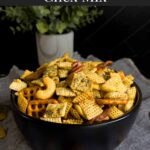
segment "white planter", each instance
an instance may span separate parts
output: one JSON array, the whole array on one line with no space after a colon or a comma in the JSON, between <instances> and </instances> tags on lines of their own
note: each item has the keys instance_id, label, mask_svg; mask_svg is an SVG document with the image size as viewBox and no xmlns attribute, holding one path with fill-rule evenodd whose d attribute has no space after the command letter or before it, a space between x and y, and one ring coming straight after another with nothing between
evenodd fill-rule
<instances>
[{"instance_id":1,"label":"white planter","mask_svg":"<svg viewBox=\"0 0 150 150\"><path fill-rule=\"evenodd\" d=\"M38 56L38 60L40 65L41 65L54 59L61 56L65 53L69 53L71 57L73 53L74 43L74 32L70 32L65 34L48 35L36 34L36 40Z\"/></svg>"}]
</instances>

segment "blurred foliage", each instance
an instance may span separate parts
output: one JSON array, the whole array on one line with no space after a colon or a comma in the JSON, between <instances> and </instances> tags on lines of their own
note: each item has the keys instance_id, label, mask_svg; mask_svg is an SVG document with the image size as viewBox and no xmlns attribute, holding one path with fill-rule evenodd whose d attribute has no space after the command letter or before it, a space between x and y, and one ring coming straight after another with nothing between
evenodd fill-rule
<instances>
[{"instance_id":1,"label":"blurred foliage","mask_svg":"<svg viewBox=\"0 0 150 150\"><path fill-rule=\"evenodd\" d=\"M97 17L103 14L103 10L99 7L78 6L34 6L22 7L17 6L13 7L2 7L0 8L1 18L3 20L7 20L13 23L11 25L10 27L14 34L17 31L21 32L25 32L29 31L36 32L44 34L59 34L68 32L72 30L77 30L77 29L87 25L95 21Z\"/></svg>"}]
</instances>

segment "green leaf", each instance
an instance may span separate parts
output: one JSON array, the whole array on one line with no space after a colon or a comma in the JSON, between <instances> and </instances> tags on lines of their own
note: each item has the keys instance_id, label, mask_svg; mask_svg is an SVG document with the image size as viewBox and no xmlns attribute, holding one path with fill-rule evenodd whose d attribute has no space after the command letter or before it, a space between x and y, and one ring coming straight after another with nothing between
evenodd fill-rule
<instances>
[{"instance_id":1,"label":"green leaf","mask_svg":"<svg viewBox=\"0 0 150 150\"><path fill-rule=\"evenodd\" d=\"M12 30L15 34L16 31L21 32L31 31L34 32L38 31L40 33L45 34L49 33L50 35L51 33L60 34L69 31L78 29L92 23L96 21L97 18L103 14L103 10L99 7L87 6L13 6L9 7L5 6L6 7L0 7L0 15L1 15L0 19L2 20L6 19L11 22L10 23Z\"/></svg>"},{"instance_id":2,"label":"green leaf","mask_svg":"<svg viewBox=\"0 0 150 150\"><path fill-rule=\"evenodd\" d=\"M36 27L38 31L38 32L43 34L47 32L48 32L48 24L44 22L40 21L36 24Z\"/></svg>"},{"instance_id":3,"label":"green leaf","mask_svg":"<svg viewBox=\"0 0 150 150\"><path fill-rule=\"evenodd\" d=\"M85 13L80 10L78 10L77 13L78 16L82 17L84 14Z\"/></svg>"},{"instance_id":4,"label":"green leaf","mask_svg":"<svg viewBox=\"0 0 150 150\"><path fill-rule=\"evenodd\" d=\"M14 27L10 26L10 30L14 33L12 34L15 34L15 30Z\"/></svg>"},{"instance_id":5,"label":"green leaf","mask_svg":"<svg viewBox=\"0 0 150 150\"><path fill-rule=\"evenodd\" d=\"M56 24L56 30L57 30L59 34L63 33L66 28L66 23L62 22L60 22Z\"/></svg>"}]
</instances>

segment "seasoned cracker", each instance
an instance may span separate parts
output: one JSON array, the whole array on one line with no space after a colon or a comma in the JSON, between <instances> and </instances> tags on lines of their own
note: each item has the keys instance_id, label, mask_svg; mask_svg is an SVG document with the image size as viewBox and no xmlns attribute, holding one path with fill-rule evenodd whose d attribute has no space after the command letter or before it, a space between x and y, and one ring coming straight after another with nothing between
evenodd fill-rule
<instances>
[{"instance_id":1,"label":"seasoned cracker","mask_svg":"<svg viewBox=\"0 0 150 150\"><path fill-rule=\"evenodd\" d=\"M99 105L94 102L96 101L87 100L85 101L83 101L79 102L79 104L85 115L88 121L89 120L90 120L95 117L101 114L103 111L101 107L99 107Z\"/></svg>"},{"instance_id":2,"label":"seasoned cracker","mask_svg":"<svg viewBox=\"0 0 150 150\"><path fill-rule=\"evenodd\" d=\"M69 57L71 56L67 53L66 53L62 56L61 61L62 63L62 61L65 62L73 62L78 61L76 59Z\"/></svg>"},{"instance_id":3,"label":"seasoned cracker","mask_svg":"<svg viewBox=\"0 0 150 150\"><path fill-rule=\"evenodd\" d=\"M132 85L134 81L134 77L131 75L127 75L123 80L123 82L126 87L130 87Z\"/></svg>"},{"instance_id":4,"label":"seasoned cracker","mask_svg":"<svg viewBox=\"0 0 150 150\"><path fill-rule=\"evenodd\" d=\"M73 101L73 103L78 103L82 101L91 100L91 101L95 99L93 99L94 97L92 92L85 92L83 93L82 93L74 98Z\"/></svg>"},{"instance_id":5,"label":"seasoned cracker","mask_svg":"<svg viewBox=\"0 0 150 150\"><path fill-rule=\"evenodd\" d=\"M48 104L48 107L47 105L45 115L48 117L56 118L63 117L65 116L67 105L66 101L65 103L52 104Z\"/></svg>"},{"instance_id":6,"label":"seasoned cracker","mask_svg":"<svg viewBox=\"0 0 150 150\"><path fill-rule=\"evenodd\" d=\"M128 89L127 92L129 100L135 100L136 94L136 88L134 87L132 87Z\"/></svg>"},{"instance_id":7,"label":"seasoned cracker","mask_svg":"<svg viewBox=\"0 0 150 150\"><path fill-rule=\"evenodd\" d=\"M83 120L71 119L65 119L67 120L63 120L63 124L82 124L83 122Z\"/></svg>"},{"instance_id":8,"label":"seasoned cracker","mask_svg":"<svg viewBox=\"0 0 150 150\"><path fill-rule=\"evenodd\" d=\"M115 106L113 106L109 108L108 111L108 116L112 119L116 119L124 115L124 113L119 109Z\"/></svg>"},{"instance_id":9,"label":"seasoned cracker","mask_svg":"<svg viewBox=\"0 0 150 150\"><path fill-rule=\"evenodd\" d=\"M51 118L53 117L49 118L51 117L47 118L42 117L39 119L49 122L58 123L62 123L62 122L61 118Z\"/></svg>"},{"instance_id":10,"label":"seasoned cracker","mask_svg":"<svg viewBox=\"0 0 150 150\"><path fill-rule=\"evenodd\" d=\"M94 98L101 98L102 97L100 91L98 90L92 90Z\"/></svg>"},{"instance_id":11,"label":"seasoned cracker","mask_svg":"<svg viewBox=\"0 0 150 150\"><path fill-rule=\"evenodd\" d=\"M26 69L20 77L22 79L24 79L29 75L33 73L33 71L27 70Z\"/></svg>"},{"instance_id":12,"label":"seasoned cracker","mask_svg":"<svg viewBox=\"0 0 150 150\"><path fill-rule=\"evenodd\" d=\"M99 90L100 90L100 84L93 82L92 85L92 89Z\"/></svg>"},{"instance_id":13,"label":"seasoned cracker","mask_svg":"<svg viewBox=\"0 0 150 150\"><path fill-rule=\"evenodd\" d=\"M127 88L126 87L123 83L119 75L115 73L111 74L112 77L105 82L101 87L101 90L107 92L123 92L121 93L126 92Z\"/></svg>"},{"instance_id":14,"label":"seasoned cracker","mask_svg":"<svg viewBox=\"0 0 150 150\"><path fill-rule=\"evenodd\" d=\"M16 91L20 91L28 86L27 85L27 84L19 79L14 80L10 85L9 88L12 90Z\"/></svg>"},{"instance_id":15,"label":"seasoned cracker","mask_svg":"<svg viewBox=\"0 0 150 150\"><path fill-rule=\"evenodd\" d=\"M67 87L67 83L66 80L62 80L64 81L60 81L57 85L57 87L63 87L63 88Z\"/></svg>"},{"instance_id":16,"label":"seasoned cracker","mask_svg":"<svg viewBox=\"0 0 150 150\"><path fill-rule=\"evenodd\" d=\"M83 71L84 73L88 73L89 71L92 72L96 72L97 70L97 65L101 64L103 62L98 61L100 62L94 61L96 62L90 61L86 61L84 62L83 63Z\"/></svg>"},{"instance_id":17,"label":"seasoned cracker","mask_svg":"<svg viewBox=\"0 0 150 150\"><path fill-rule=\"evenodd\" d=\"M72 90L76 95L76 96L81 94L83 92L76 90L72 89Z\"/></svg>"},{"instance_id":18,"label":"seasoned cracker","mask_svg":"<svg viewBox=\"0 0 150 150\"><path fill-rule=\"evenodd\" d=\"M91 80L91 81L96 83L99 84L100 84L105 82L105 78L104 80L103 76L100 76L96 73L90 72L85 75Z\"/></svg>"},{"instance_id":19,"label":"seasoned cracker","mask_svg":"<svg viewBox=\"0 0 150 150\"><path fill-rule=\"evenodd\" d=\"M59 68L67 70L70 70L72 67L72 63L70 62L58 62L57 64Z\"/></svg>"},{"instance_id":20,"label":"seasoned cracker","mask_svg":"<svg viewBox=\"0 0 150 150\"><path fill-rule=\"evenodd\" d=\"M127 92L129 98L128 102L124 107L124 111L126 111L126 112L130 110L131 110L131 109L133 106L135 101L136 93L136 88L134 87L132 87L128 89Z\"/></svg>"},{"instance_id":21,"label":"seasoned cracker","mask_svg":"<svg viewBox=\"0 0 150 150\"><path fill-rule=\"evenodd\" d=\"M71 97L69 97L59 96L58 99L61 103L67 102L72 103L73 98Z\"/></svg>"},{"instance_id":22,"label":"seasoned cracker","mask_svg":"<svg viewBox=\"0 0 150 150\"><path fill-rule=\"evenodd\" d=\"M84 92L91 89L92 82L89 80L83 72L78 72L80 73L74 73L69 76L67 80L68 84L69 85L71 89L76 90L83 92Z\"/></svg>"},{"instance_id":23,"label":"seasoned cracker","mask_svg":"<svg viewBox=\"0 0 150 150\"><path fill-rule=\"evenodd\" d=\"M53 77L57 76L58 72L57 74L58 70L57 72L57 65L54 65L47 67L46 71L42 74L45 75L43 76L48 75L49 77Z\"/></svg>"},{"instance_id":24,"label":"seasoned cracker","mask_svg":"<svg viewBox=\"0 0 150 150\"><path fill-rule=\"evenodd\" d=\"M124 111L126 112L130 111L134 104L134 100L129 100L125 106L124 107Z\"/></svg>"},{"instance_id":25,"label":"seasoned cracker","mask_svg":"<svg viewBox=\"0 0 150 150\"><path fill-rule=\"evenodd\" d=\"M59 81L59 77L55 76L57 77L52 77L52 78L56 85L58 85L60 80Z\"/></svg>"},{"instance_id":26,"label":"seasoned cracker","mask_svg":"<svg viewBox=\"0 0 150 150\"><path fill-rule=\"evenodd\" d=\"M67 118L69 112L73 104L72 103L72 98L68 97L59 96L58 100L62 103L65 103L66 101L67 104L65 112L65 114L64 118Z\"/></svg>"},{"instance_id":27,"label":"seasoned cracker","mask_svg":"<svg viewBox=\"0 0 150 150\"><path fill-rule=\"evenodd\" d=\"M37 86L44 87L44 84L41 79L39 79L31 81L31 83Z\"/></svg>"},{"instance_id":28,"label":"seasoned cracker","mask_svg":"<svg viewBox=\"0 0 150 150\"><path fill-rule=\"evenodd\" d=\"M59 78L66 78L68 75L69 71L65 69L60 69L59 68L58 73Z\"/></svg>"},{"instance_id":29,"label":"seasoned cracker","mask_svg":"<svg viewBox=\"0 0 150 150\"><path fill-rule=\"evenodd\" d=\"M28 104L28 100L24 97L23 92L19 92L18 95L18 102L17 100L18 104L19 110L24 113L26 113L26 111Z\"/></svg>"},{"instance_id":30,"label":"seasoned cracker","mask_svg":"<svg viewBox=\"0 0 150 150\"><path fill-rule=\"evenodd\" d=\"M71 90L72 89L61 87L57 87L56 90L56 94L59 96L74 97L77 95Z\"/></svg>"}]
</instances>

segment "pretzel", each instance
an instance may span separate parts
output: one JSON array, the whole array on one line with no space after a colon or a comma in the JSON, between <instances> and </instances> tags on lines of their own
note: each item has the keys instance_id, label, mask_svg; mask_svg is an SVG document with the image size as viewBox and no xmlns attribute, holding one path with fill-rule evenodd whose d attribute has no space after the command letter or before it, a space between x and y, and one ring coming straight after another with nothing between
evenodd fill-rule
<instances>
[{"instance_id":1,"label":"pretzel","mask_svg":"<svg viewBox=\"0 0 150 150\"><path fill-rule=\"evenodd\" d=\"M33 87L29 87L25 88L21 91L24 97L29 101L35 99L35 95L36 93L39 89L39 87L37 86L31 86Z\"/></svg>"},{"instance_id":2,"label":"pretzel","mask_svg":"<svg viewBox=\"0 0 150 150\"><path fill-rule=\"evenodd\" d=\"M53 100L51 99L47 100L47 99L43 100L35 100L29 101L27 109L27 113L29 116L36 117L37 118L42 117L46 110L46 108L48 104L53 102Z\"/></svg>"},{"instance_id":3,"label":"pretzel","mask_svg":"<svg viewBox=\"0 0 150 150\"><path fill-rule=\"evenodd\" d=\"M128 102L128 100L118 99L98 99L96 100L97 104L102 105L110 105L123 104L127 104Z\"/></svg>"},{"instance_id":4,"label":"pretzel","mask_svg":"<svg viewBox=\"0 0 150 150\"><path fill-rule=\"evenodd\" d=\"M128 95L126 93L120 92L109 92L105 94L104 97L104 98L109 99L122 99L127 100L128 99Z\"/></svg>"}]
</instances>

